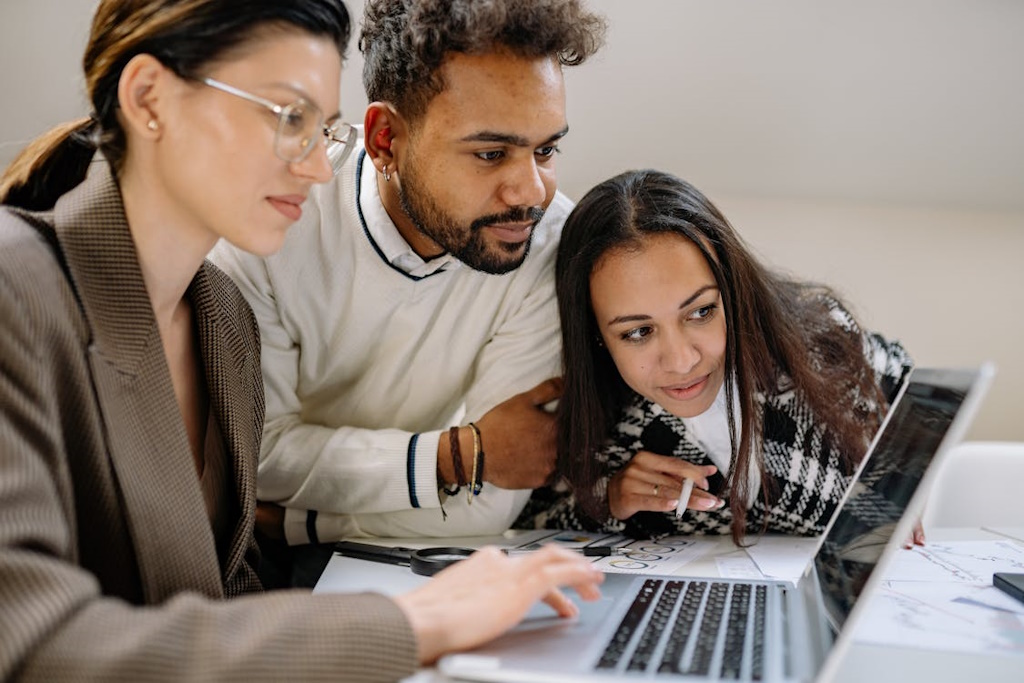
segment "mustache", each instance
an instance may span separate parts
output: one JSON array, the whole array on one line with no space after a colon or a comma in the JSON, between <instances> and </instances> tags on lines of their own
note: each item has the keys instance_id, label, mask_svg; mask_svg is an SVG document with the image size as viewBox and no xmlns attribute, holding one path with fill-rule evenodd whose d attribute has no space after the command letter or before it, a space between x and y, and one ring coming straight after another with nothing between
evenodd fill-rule
<instances>
[{"instance_id":1,"label":"mustache","mask_svg":"<svg viewBox=\"0 0 1024 683\"><path fill-rule=\"evenodd\" d=\"M543 217L545 212L543 208L539 207L513 207L506 212L499 214L494 214L475 219L470 226L472 231L476 231L493 224L510 223L517 223L524 222L528 220L535 224L539 222Z\"/></svg>"}]
</instances>

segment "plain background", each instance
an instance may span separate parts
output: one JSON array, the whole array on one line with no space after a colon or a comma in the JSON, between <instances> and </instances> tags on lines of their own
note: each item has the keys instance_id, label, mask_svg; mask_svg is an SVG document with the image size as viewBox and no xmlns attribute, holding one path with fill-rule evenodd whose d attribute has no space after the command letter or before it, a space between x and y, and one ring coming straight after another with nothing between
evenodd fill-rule
<instances>
[{"instance_id":1,"label":"plain background","mask_svg":"<svg viewBox=\"0 0 1024 683\"><path fill-rule=\"evenodd\" d=\"M686 177L711 197L766 262L791 273L829 283L845 295L866 326L903 341L919 364L963 366L994 359L999 374L969 438L1024 440L1024 415L1020 409L1024 379L1024 265L1024 12L1024 2L1009 0L860 0L856 2L693 0L589 0L610 21L607 45L592 61L566 71L570 131L558 160L561 189L575 200L596 183L629 168L655 167ZM55 124L88 113L80 65L94 0L0 0L0 164L6 164L26 141ZM359 122L366 102L360 79L362 63L353 41L343 79L342 107L350 121ZM354 18L361 16L362 0L346 0Z\"/></svg>"}]
</instances>

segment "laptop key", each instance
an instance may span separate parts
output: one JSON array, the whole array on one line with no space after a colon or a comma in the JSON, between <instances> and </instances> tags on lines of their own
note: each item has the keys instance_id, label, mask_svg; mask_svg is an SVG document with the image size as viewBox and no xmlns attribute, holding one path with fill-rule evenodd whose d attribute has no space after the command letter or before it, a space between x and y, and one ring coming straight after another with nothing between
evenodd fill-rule
<instances>
[{"instance_id":1,"label":"laptop key","mask_svg":"<svg viewBox=\"0 0 1024 683\"><path fill-rule=\"evenodd\" d=\"M750 680L762 680L764 673L764 634L767 591L766 586L699 581L649 579L644 582L594 668L601 669L617 669L629 658L624 670L632 672L646 672L664 675L685 674L706 676L713 674L724 680L738 680L749 672ZM683 661L689 645L691 651L688 666ZM745 670L744 657L748 650L750 661ZM660 646L660 659L652 659ZM753 618L752 629L748 630L747 624ZM745 647L748 638L751 646Z\"/></svg>"},{"instance_id":2,"label":"laptop key","mask_svg":"<svg viewBox=\"0 0 1024 683\"><path fill-rule=\"evenodd\" d=\"M700 624L695 650L689 666L684 673L699 675L705 675L709 673L720 626L726 605L725 601L728 590L728 584L722 583L713 583L710 590L707 603Z\"/></svg>"},{"instance_id":3,"label":"laptop key","mask_svg":"<svg viewBox=\"0 0 1024 683\"><path fill-rule=\"evenodd\" d=\"M695 581L689 583L672 630L670 634L658 669L658 673L669 674L677 674L681 672L681 662L687 642L693 630L700 604L708 584L702 581Z\"/></svg>"},{"instance_id":4,"label":"laptop key","mask_svg":"<svg viewBox=\"0 0 1024 683\"><path fill-rule=\"evenodd\" d=\"M755 588L755 609L752 647L751 678L755 680L762 680L764 675L764 635L766 618L767 588L762 585Z\"/></svg>"},{"instance_id":5,"label":"laptop key","mask_svg":"<svg viewBox=\"0 0 1024 683\"><path fill-rule=\"evenodd\" d=\"M740 677L743 655L743 648L747 625L751 585L739 584L734 587L731 595L721 673L721 678L736 679Z\"/></svg>"},{"instance_id":6,"label":"laptop key","mask_svg":"<svg viewBox=\"0 0 1024 683\"><path fill-rule=\"evenodd\" d=\"M664 581L657 579L646 580L631 604L606 648L596 666L599 669L614 669L622 658L637 628L651 605L654 596Z\"/></svg>"},{"instance_id":7,"label":"laptop key","mask_svg":"<svg viewBox=\"0 0 1024 683\"><path fill-rule=\"evenodd\" d=\"M651 657L662 635L666 630L669 619L679 598L684 583L680 581L667 581L649 620L644 628L632 657L627 667L628 671L645 671L649 665Z\"/></svg>"}]
</instances>

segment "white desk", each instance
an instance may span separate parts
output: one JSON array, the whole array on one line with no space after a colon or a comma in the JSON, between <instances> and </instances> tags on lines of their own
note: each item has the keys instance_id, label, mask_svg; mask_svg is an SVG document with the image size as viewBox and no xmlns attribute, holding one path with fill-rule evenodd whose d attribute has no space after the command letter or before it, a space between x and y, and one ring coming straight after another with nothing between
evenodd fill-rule
<instances>
[{"instance_id":1,"label":"white desk","mask_svg":"<svg viewBox=\"0 0 1024 683\"><path fill-rule=\"evenodd\" d=\"M1024 682L1024 656L978 656L905 647L882 646L855 641L842 663L836 683L905 683L909 681L926 681L930 683L961 683L968 680L980 683ZM428 579L414 574L406 567L382 564L333 555L316 587L315 592L350 592L373 591L397 596ZM1024 545L1024 530L1002 530L1003 534L977 529L933 529L928 532L929 541L987 540L1013 538L1019 545ZM716 558L745 554L744 550L737 550L728 538L719 538L713 551L687 565L678 574L693 576L719 576ZM418 683L438 683L447 679L432 671L424 671L413 678ZM386 539L377 539L378 544L390 545Z\"/></svg>"}]
</instances>

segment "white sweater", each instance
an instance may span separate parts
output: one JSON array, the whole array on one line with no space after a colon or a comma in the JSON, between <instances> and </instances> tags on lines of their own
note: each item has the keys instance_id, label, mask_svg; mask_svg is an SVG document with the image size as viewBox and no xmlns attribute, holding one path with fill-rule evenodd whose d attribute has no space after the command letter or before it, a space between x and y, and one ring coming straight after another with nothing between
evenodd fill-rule
<instances>
[{"instance_id":1,"label":"white sweater","mask_svg":"<svg viewBox=\"0 0 1024 683\"><path fill-rule=\"evenodd\" d=\"M500 402L559 373L559 325L554 290L554 262L559 231L573 204L559 192L534 230L530 252L522 266L508 275L491 275L473 270L448 255L425 262L412 251L386 213L378 193L375 170L360 151L333 181L315 188L279 253L267 258L255 257L222 241L209 257L235 280L259 319L267 410L258 477L258 497L287 507L285 530L289 543L326 542L349 536L432 536L493 535L509 528L531 492L503 490L488 484L470 506L463 492L445 501L443 519L436 475L438 440L447 427L477 419Z\"/></svg>"}]
</instances>

